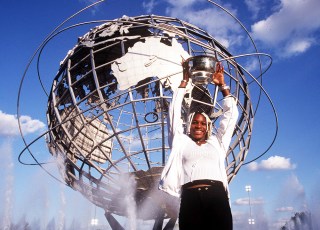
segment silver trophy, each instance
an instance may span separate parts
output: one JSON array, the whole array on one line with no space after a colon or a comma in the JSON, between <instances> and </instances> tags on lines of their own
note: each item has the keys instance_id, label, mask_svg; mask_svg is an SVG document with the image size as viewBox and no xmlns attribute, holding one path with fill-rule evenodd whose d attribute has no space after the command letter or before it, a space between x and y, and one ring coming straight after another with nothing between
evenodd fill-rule
<instances>
[{"instance_id":1,"label":"silver trophy","mask_svg":"<svg viewBox=\"0 0 320 230\"><path fill-rule=\"evenodd\" d=\"M212 75L214 74L217 61L215 57L203 55L198 55L200 56L195 56L190 58L185 61L184 70L184 74L188 74L190 80L191 77L193 83L197 85L205 85L211 82L212 80Z\"/></svg>"}]
</instances>

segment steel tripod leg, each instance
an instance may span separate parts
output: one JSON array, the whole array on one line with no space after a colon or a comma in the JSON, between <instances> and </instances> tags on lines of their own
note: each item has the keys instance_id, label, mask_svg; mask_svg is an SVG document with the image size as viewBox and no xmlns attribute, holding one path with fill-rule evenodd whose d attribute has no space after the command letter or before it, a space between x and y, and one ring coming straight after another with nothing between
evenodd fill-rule
<instances>
[{"instance_id":1,"label":"steel tripod leg","mask_svg":"<svg viewBox=\"0 0 320 230\"><path fill-rule=\"evenodd\" d=\"M173 230L176 222L177 218L170 218L168 222L164 228L162 229L165 230Z\"/></svg>"},{"instance_id":2,"label":"steel tripod leg","mask_svg":"<svg viewBox=\"0 0 320 230\"><path fill-rule=\"evenodd\" d=\"M113 230L125 230L120 224L112 215L111 213L107 212L105 212L105 216L108 222L112 229Z\"/></svg>"},{"instance_id":3,"label":"steel tripod leg","mask_svg":"<svg viewBox=\"0 0 320 230\"><path fill-rule=\"evenodd\" d=\"M155 220L155 222L152 230L162 230L163 223L164 219L164 213L161 212L157 217Z\"/></svg>"}]
</instances>

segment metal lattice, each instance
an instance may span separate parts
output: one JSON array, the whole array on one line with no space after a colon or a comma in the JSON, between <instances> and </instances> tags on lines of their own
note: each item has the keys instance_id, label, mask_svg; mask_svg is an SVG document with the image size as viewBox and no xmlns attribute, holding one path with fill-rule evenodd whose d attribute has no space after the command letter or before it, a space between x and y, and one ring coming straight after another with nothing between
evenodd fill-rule
<instances>
[{"instance_id":1,"label":"metal lattice","mask_svg":"<svg viewBox=\"0 0 320 230\"><path fill-rule=\"evenodd\" d=\"M181 61L183 56L208 55L213 56L222 61L225 69L225 80L231 88L231 93L238 99L237 103L240 115L226 159L226 168L229 182L233 179L244 161L249 150L254 114L246 74L223 46L205 31L193 25L175 18L151 15L151 16L125 17L111 21L94 28L82 37L61 63L60 69L53 82L49 97L47 115L49 130L48 144L51 154L59 159L59 166L65 181L73 188L79 191L95 204L111 213L126 215L125 207L120 204L126 193L126 183L122 179L132 175L134 179L134 196L138 207L149 201L153 207L152 212L138 214L140 218L154 219L160 209L168 213L169 202L158 202L162 193L157 191L157 185L161 171L170 153L167 140L166 118L173 91L182 78ZM194 86L192 95L186 96L182 111L189 111L196 104L213 108L214 124L218 125L222 96L216 93L216 88L212 83L203 88ZM153 53L152 44L175 52L174 45L180 49L181 59L166 65L166 57ZM139 63L134 59L130 62L125 62L121 59L130 55L147 62ZM154 70L148 70L154 65L158 67ZM164 73L157 74L157 68Z\"/></svg>"}]
</instances>

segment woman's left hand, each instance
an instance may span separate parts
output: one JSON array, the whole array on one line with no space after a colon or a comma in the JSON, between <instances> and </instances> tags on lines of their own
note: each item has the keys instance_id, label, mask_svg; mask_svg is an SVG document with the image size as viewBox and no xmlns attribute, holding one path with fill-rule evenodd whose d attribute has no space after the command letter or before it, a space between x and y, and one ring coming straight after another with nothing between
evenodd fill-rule
<instances>
[{"instance_id":1,"label":"woman's left hand","mask_svg":"<svg viewBox=\"0 0 320 230\"><path fill-rule=\"evenodd\" d=\"M222 62L217 62L216 65L215 72L212 77L212 82L217 85L219 86L224 85L225 85L224 76L224 69L221 63Z\"/></svg>"}]
</instances>

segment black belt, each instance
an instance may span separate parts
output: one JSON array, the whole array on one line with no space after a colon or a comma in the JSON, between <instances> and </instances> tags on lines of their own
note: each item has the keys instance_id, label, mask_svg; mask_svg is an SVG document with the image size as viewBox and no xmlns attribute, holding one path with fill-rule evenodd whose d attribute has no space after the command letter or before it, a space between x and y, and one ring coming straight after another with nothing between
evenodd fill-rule
<instances>
[{"instance_id":1,"label":"black belt","mask_svg":"<svg viewBox=\"0 0 320 230\"><path fill-rule=\"evenodd\" d=\"M196 181L189 182L183 185L182 184L182 189L187 189L192 187L196 185L207 185L209 186L216 185L214 186L218 185L222 185L223 187L223 183L221 181L211 180L194 180Z\"/></svg>"}]
</instances>

